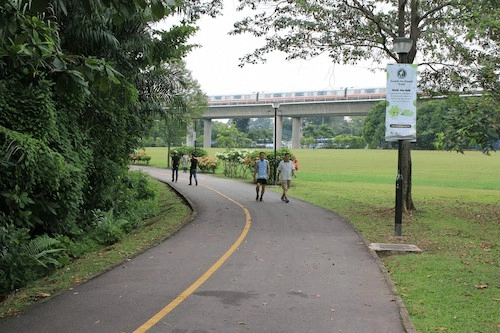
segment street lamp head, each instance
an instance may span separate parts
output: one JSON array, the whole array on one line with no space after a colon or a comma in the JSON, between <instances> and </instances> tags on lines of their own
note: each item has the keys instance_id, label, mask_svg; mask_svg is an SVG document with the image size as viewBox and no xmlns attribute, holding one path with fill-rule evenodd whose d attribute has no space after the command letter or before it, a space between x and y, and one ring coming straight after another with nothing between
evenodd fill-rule
<instances>
[{"instance_id":1,"label":"street lamp head","mask_svg":"<svg viewBox=\"0 0 500 333\"><path fill-rule=\"evenodd\" d=\"M393 47L394 51L398 54L407 54L410 52L411 48L413 45L413 41L411 38L405 37L396 37L393 42Z\"/></svg>"},{"instance_id":2,"label":"street lamp head","mask_svg":"<svg viewBox=\"0 0 500 333\"><path fill-rule=\"evenodd\" d=\"M278 102L274 102L273 101L272 106L274 109L278 109L280 107L280 103Z\"/></svg>"}]
</instances>

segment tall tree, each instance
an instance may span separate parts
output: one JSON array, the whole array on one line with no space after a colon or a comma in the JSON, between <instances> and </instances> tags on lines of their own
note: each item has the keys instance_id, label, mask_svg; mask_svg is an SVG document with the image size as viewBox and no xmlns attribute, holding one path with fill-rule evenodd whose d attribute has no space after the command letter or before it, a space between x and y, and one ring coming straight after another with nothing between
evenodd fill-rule
<instances>
[{"instance_id":1,"label":"tall tree","mask_svg":"<svg viewBox=\"0 0 500 333\"><path fill-rule=\"evenodd\" d=\"M234 124L231 124L221 128L215 140L215 142L218 147L229 148L240 148L249 147L251 144L251 139L247 138L245 134L239 131Z\"/></svg>"},{"instance_id":2,"label":"tall tree","mask_svg":"<svg viewBox=\"0 0 500 333\"><path fill-rule=\"evenodd\" d=\"M443 92L482 89L492 92L498 84L498 24L496 18L500 11L495 1L451 0L428 0L424 1L410 0L386 1L332 0L290 1L242 0L239 9L247 8L259 12L234 24L233 34L249 33L258 36L266 36L264 45L241 58L241 64L264 62L266 54L275 51L286 52L287 59L308 58L325 53L336 63L353 64L363 60L370 60L377 64L384 64L388 61L401 61L393 49L393 40L399 36L409 36L414 43L404 62L413 63L418 57L421 85L430 91ZM404 210L414 208L411 192L411 167L410 144L405 141L402 171L405 181L403 185ZM487 10L486 18L481 14Z\"/></svg>"},{"instance_id":3,"label":"tall tree","mask_svg":"<svg viewBox=\"0 0 500 333\"><path fill-rule=\"evenodd\" d=\"M441 130L437 135L435 146L440 149L453 150L463 153L464 149L472 147L481 147L484 153L489 155L491 150L494 150L494 144L500 140L500 105L499 101L491 96L483 96L480 98L473 98L461 99L454 96L449 99L447 104L450 109L444 115L442 121Z\"/></svg>"},{"instance_id":4,"label":"tall tree","mask_svg":"<svg viewBox=\"0 0 500 333\"><path fill-rule=\"evenodd\" d=\"M382 101L373 107L366 117L362 135L369 148L380 148L387 147L390 143L385 142L385 124L386 102Z\"/></svg>"},{"instance_id":5,"label":"tall tree","mask_svg":"<svg viewBox=\"0 0 500 333\"><path fill-rule=\"evenodd\" d=\"M232 118L232 123L235 125L239 132L241 132L247 134L249 130L249 128L250 118L234 118L233 120Z\"/></svg>"}]
</instances>

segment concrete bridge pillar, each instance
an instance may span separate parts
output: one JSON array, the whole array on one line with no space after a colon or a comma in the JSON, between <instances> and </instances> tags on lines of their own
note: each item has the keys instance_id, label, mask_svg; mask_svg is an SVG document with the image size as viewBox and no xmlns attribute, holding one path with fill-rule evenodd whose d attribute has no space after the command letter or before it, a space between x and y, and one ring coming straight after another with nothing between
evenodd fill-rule
<instances>
[{"instance_id":1,"label":"concrete bridge pillar","mask_svg":"<svg viewBox=\"0 0 500 333\"><path fill-rule=\"evenodd\" d=\"M212 130L211 123L211 119L203 119L204 127L204 140L203 147L206 148L211 148L211 134Z\"/></svg>"},{"instance_id":2,"label":"concrete bridge pillar","mask_svg":"<svg viewBox=\"0 0 500 333\"><path fill-rule=\"evenodd\" d=\"M301 127L301 118L299 117L292 117L292 138L291 147L292 149L296 149L300 148Z\"/></svg>"},{"instance_id":3,"label":"concrete bridge pillar","mask_svg":"<svg viewBox=\"0 0 500 333\"><path fill-rule=\"evenodd\" d=\"M278 114L276 116L276 127L275 125L276 131L276 140L275 145L276 149L277 149L281 148L282 136L282 115ZM273 138L274 140L274 135Z\"/></svg>"}]
</instances>

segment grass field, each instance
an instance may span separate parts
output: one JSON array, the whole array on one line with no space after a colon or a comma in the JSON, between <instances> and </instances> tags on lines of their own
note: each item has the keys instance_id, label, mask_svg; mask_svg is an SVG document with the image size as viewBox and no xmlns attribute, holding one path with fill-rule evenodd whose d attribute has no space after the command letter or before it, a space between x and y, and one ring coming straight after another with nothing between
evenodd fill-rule
<instances>
[{"instance_id":1,"label":"grass field","mask_svg":"<svg viewBox=\"0 0 500 333\"><path fill-rule=\"evenodd\" d=\"M412 151L413 183L413 197L417 210L403 216L403 238L394 237L394 208L397 150L294 150L301 166L294 180L289 195L335 211L356 226L368 241L414 244L423 250L422 254L394 255L381 258L394 281L416 327L419 332L476 332L487 333L500 331L500 275L498 242L500 234L500 154L494 153L488 157L478 152L467 152L463 155L454 152ZM152 158L150 164L162 167L166 167L166 148L148 148L147 152ZM211 157L224 149L206 149Z\"/></svg>"}]
</instances>

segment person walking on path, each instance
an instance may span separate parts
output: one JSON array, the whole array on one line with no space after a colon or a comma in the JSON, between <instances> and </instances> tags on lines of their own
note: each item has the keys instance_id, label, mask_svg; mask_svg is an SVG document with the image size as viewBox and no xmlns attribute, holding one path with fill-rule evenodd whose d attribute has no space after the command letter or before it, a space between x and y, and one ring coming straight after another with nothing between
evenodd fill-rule
<instances>
[{"instance_id":1,"label":"person walking on path","mask_svg":"<svg viewBox=\"0 0 500 333\"><path fill-rule=\"evenodd\" d=\"M176 151L173 152L172 161L172 182L177 182L178 178L178 174L179 166L180 159Z\"/></svg>"},{"instance_id":2,"label":"person walking on path","mask_svg":"<svg viewBox=\"0 0 500 333\"><path fill-rule=\"evenodd\" d=\"M183 169L183 172L186 173L187 171L188 166L189 162L189 156L187 152L185 152L181 158L181 165Z\"/></svg>"},{"instance_id":3,"label":"person walking on path","mask_svg":"<svg viewBox=\"0 0 500 333\"><path fill-rule=\"evenodd\" d=\"M270 172L270 168L269 161L265 159L266 155L265 152L260 152L259 157L255 164L253 177L256 184L256 200L262 201L265 190L269 177ZM260 195L258 194L260 189Z\"/></svg>"},{"instance_id":4,"label":"person walking on path","mask_svg":"<svg viewBox=\"0 0 500 333\"><path fill-rule=\"evenodd\" d=\"M283 192L282 195L281 200L287 203L289 202L287 195L288 190L291 184L291 179L295 174L295 167L294 163L290 159L290 153L285 153L284 160L280 161L277 170L277 179L279 180L281 175L281 184Z\"/></svg>"},{"instance_id":5,"label":"person walking on path","mask_svg":"<svg viewBox=\"0 0 500 333\"><path fill-rule=\"evenodd\" d=\"M189 185L192 185L192 178L194 177L196 187L198 184L197 175L197 171L198 161L195 154L192 154L192 156L190 162L190 168Z\"/></svg>"}]
</instances>

